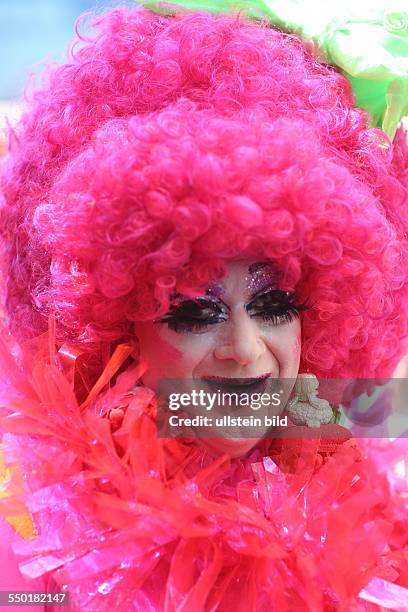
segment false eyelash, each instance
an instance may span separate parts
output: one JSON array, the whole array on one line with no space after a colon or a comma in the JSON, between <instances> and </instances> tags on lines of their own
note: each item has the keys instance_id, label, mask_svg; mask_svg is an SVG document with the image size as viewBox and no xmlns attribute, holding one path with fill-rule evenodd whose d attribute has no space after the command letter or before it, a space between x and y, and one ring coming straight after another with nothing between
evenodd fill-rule
<instances>
[{"instance_id":1,"label":"false eyelash","mask_svg":"<svg viewBox=\"0 0 408 612\"><path fill-rule=\"evenodd\" d=\"M166 323L170 329L180 332L197 331L209 325L216 324L224 320L222 317L227 314L227 308L224 304L220 304L216 301L203 298L199 298L196 300L186 300L177 305L172 305L169 312L156 323ZM211 312L204 318L200 320L200 316L206 307ZM197 312L197 316L194 316L194 312ZM202 305L201 309L197 306Z\"/></svg>"},{"instance_id":2,"label":"false eyelash","mask_svg":"<svg viewBox=\"0 0 408 612\"><path fill-rule=\"evenodd\" d=\"M256 303L260 300L263 302L261 307L260 305L258 314L261 314L263 307L267 313L268 309L273 310L268 300L272 301L274 308L278 310L287 310L299 313L312 307L308 303L309 297L303 303L297 303L295 294L275 289L271 291L267 291L256 296L250 303L246 305L246 309L248 312L256 307Z\"/></svg>"},{"instance_id":3,"label":"false eyelash","mask_svg":"<svg viewBox=\"0 0 408 612\"><path fill-rule=\"evenodd\" d=\"M208 320L208 319L200 321L201 320L193 319L189 320L185 319L180 320L177 316L166 320L165 321L170 329L174 331L179 333L198 332L209 326L220 322L219 319L215 320Z\"/></svg>"},{"instance_id":4,"label":"false eyelash","mask_svg":"<svg viewBox=\"0 0 408 612\"><path fill-rule=\"evenodd\" d=\"M283 323L283 322L287 323L291 323L295 319L299 317L299 312L295 308L292 310L290 310L282 314L270 313L265 312L256 314L256 316L260 316L264 321L271 321L274 325L278 325Z\"/></svg>"}]
</instances>

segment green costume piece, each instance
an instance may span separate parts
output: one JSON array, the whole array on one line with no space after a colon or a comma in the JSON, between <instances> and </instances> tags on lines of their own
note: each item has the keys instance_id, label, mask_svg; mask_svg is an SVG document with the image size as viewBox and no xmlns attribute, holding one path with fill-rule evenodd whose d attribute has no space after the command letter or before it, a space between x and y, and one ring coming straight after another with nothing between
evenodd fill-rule
<instances>
[{"instance_id":1,"label":"green costume piece","mask_svg":"<svg viewBox=\"0 0 408 612\"><path fill-rule=\"evenodd\" d=\"M313 41L321 51L320 60L338 67L351 83L356 99L356 105L370 113L372 126L382 128L392 140L403 116L408 115L408 0L389 0L386 9L384 0L295 0L171 0L167 2L144 0L143 5L154 10L166 12L177 6L190 10L203 10L216 13L242 10L251 17L267 19L274 25L286 31L294 33L306 41Z\"/></svg>"}]
</instances>

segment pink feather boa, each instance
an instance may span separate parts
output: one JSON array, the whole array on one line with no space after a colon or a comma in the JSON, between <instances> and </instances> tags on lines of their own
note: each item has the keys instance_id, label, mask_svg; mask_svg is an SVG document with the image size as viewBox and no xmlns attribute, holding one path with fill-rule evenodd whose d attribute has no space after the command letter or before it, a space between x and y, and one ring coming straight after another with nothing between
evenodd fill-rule
<instances>
[{"instance_id":1,"label":"pink feather boa","mask_svg":"<svg viewBox=\"0 0 408 612\"><path fill-rule=\"evenodd\" d=\"M362 441L360 445L350 439L327 448L319 438L281 442L264 440L245 457L231 461L227 456L214 458L193 443L155 438L155 395L145 387L133 387L140 370L127 371L110 390L79 407L74 394L72 371L63 366L59 354L27 351L13 358L14 349L3 345L1 359L9 384L3 384L1 406L6 462L17 465L24 480L24 494L11 482L11 496L0 506L4 516L22 510L22 503L32 513L39 533L33 540L21 540L13 546L22 574L29 579L43 576L55 583L56 591L65 584L71 596L71 610L98 611L124 610L182 612L242 610L249 611L344 611L408 609L408 547L407 484L395 469L407 455L407 441ZM48 346L48 338L42 338L43 345Z\"/></svg>"}]
</instances>

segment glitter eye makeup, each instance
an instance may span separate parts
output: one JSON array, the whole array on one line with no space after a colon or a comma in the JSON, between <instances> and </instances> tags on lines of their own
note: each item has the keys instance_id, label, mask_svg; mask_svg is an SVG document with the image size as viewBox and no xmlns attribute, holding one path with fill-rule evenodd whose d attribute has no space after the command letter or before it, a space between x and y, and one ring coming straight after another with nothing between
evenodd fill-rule
<instances>
[{"instance_id":1,"label":"glitter eye makeup","mask_svg":"<svg viewBox=\"0 0 408 612\"><path fill-rule=\"evenodd\" d=\"M301 311L306 309L307 305L297 303L295 294L277 289L278 272L270 262L258 262L249 266L244 284L243 297L247 300L243 307L251 318L257 318L274 326L290 323ZM191 333L198 334L207 332L213 325L225 322L230 318L231 307L220 298L225 293L221 284L211 285L204 296L193 299L177 294L173 295L173 303L168 313L156 323L165 323L172 330L178 333Z\"/></svg>"},{"instance_id":2,"label":"glitter eye makeup","mask_svg":"<svg viewBox=\"0 0 408 612\"><path fill-rule=\"evenodd\" d=\"M266 261L262 262L257 262L248 266L248 273L245 278L246 289L248 296L252 296L269 287L269 288L273 287L277 289L278 285L279 275L278 271L271 262Z\"/></svg>"}]
</instances>

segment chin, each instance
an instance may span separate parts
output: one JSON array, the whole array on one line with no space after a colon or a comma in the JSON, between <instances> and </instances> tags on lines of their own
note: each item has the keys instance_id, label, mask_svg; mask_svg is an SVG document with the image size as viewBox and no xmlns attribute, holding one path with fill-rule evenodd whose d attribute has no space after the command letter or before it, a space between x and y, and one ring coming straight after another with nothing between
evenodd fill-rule
<instances>
[{"instance_id":1,"label":"chin","mask_svg":"<svg viewBox=\"0 0 408 612\"><path fill-rule=\"evenodd\" d=\"M243 456L249 452L253 447L257 445L260 440L259 438L223 438L204 438L197 440L200 445L208 449L212 454L221 455L226 454L233 458L237 458Z\"/></svg>"}]
</instances>

